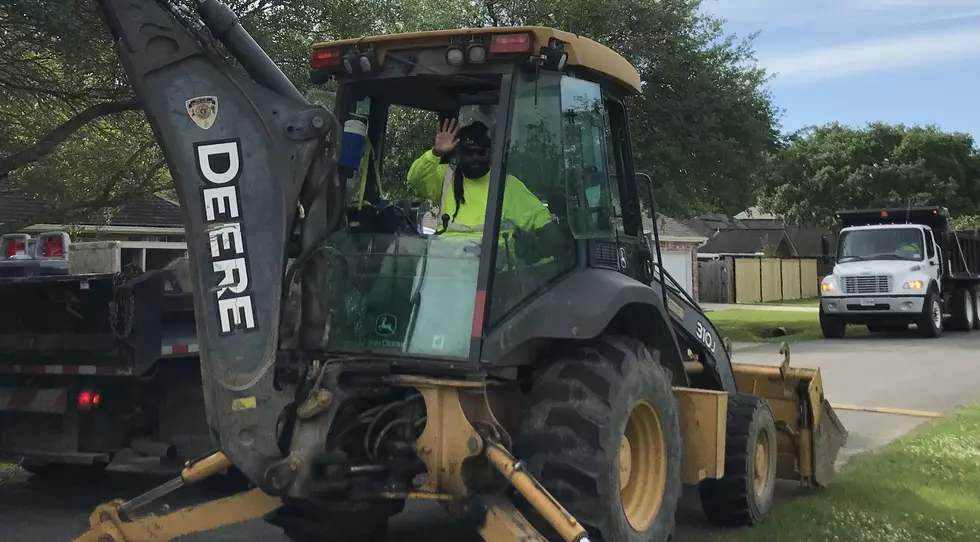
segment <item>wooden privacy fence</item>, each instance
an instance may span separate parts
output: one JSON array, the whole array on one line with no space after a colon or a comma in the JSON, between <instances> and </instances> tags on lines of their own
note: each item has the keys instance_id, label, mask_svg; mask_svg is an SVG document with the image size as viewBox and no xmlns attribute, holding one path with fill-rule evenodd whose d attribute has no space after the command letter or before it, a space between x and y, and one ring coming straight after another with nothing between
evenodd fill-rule
<instances>
[{"instance_id":1,"label":"wooden privacy fence","mask_svg":"<svg viewBox=\"0 0 980 542\"><path fill-rule=\"evenodd\" d=\"M699 262L699 299L704 302L725 303L754 303L781 300L791 300L818 297L818 280L817 259L725 257L717 260Z\"/></svg>"}]
</instances>

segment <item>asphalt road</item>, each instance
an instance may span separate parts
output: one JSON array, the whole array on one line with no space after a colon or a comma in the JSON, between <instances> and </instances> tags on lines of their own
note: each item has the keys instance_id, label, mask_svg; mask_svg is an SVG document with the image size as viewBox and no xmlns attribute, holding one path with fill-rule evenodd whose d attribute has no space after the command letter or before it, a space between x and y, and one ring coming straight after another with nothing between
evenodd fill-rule
<instances>
[{"instance_id":1,"label":"asphalt road","mask_svg":"<svg viewBox=\"0 0 980 542\"><path fill-rule=\"evenodd\" d=\"M877 336L836 341L819 341L794 345L791 350L792 366L821 367L827 397L832 403L949 412L957 407L980 400L980 333L950 333L940 340L924 340L913 336ZM159 483L161 479L124 473L112 473L97 485L90 482L43 482L22 472L0 482L0 538L6 542L69 541L85 528L89 514L97 504L115 498L130 498ZM838 414L850 433L848 444L841 455L841 462L855 453L877 446L908 432L929 418L838 409ZM439 507L411 502L405 512L393 520L389 541L464 542L479 540L476 536L447 520ZM279 530L259 521L186 537L185 541L208 542L257 541L286 542ZM697 540L707 529L699 510L696 495L690 492L684 497L679 514L678 540ZM779 365L778 345L741 345L734 354L734 362ZM216 490L195 488L182 491L179 499L171 502L172 507L221 496ZM780 498L792 498L793 488L780 487Z\"/></svg>"}]
</instances>

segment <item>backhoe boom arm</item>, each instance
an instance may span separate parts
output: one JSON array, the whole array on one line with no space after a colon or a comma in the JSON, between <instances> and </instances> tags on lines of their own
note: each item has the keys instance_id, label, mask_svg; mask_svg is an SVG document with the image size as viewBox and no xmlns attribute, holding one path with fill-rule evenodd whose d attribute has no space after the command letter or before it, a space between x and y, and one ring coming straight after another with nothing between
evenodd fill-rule
<instances>
[{"instance_id":1,"label":"backhoe boom arm","mask_svg":"<svg viewBox=\"0 0 980 542\"><path fill-rule=\"evenodd\" d=\"M265 478L269 466L283 457L277 445L277 419L290 398L273 387L273 367L278 347L287 242L295 230L299 203L321 228L326 222L326 191L337 182L330 174L332 150L327 141L337 122L330 112L310 105L242 27L228 7L215 0L200 1L198 11L211 34L220 40L249 74L245 76L217 53L204 32L180 20L171 7L154 0L98 0L98 5L115 43L116 51L141 102L172 174L184 216L208 422L219 446L235 466L267 492L275 491Z\"/></svg>"}]
</instances>

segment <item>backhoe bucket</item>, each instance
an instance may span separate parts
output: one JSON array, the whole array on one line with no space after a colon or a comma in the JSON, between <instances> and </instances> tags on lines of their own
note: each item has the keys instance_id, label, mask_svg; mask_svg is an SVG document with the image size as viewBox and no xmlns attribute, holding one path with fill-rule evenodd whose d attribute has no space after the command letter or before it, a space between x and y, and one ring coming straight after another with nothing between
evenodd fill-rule
<instances>
[{"instance_id":1,"label":"backhoe bucket","mask_svg":"<svg viewBox=\"0 0 980 542\"><path fill-rule=\"evenodd\" d=\"M824 397L820 370L815 368L791 368L786 362L782 367L732 363L737 386L739 392L764 397L769 400L777 429L777 478L797 480L809 487L824 486L834 477L836 460L847 439L847 432L830 404Z\"/></svg>"}]
</instances>

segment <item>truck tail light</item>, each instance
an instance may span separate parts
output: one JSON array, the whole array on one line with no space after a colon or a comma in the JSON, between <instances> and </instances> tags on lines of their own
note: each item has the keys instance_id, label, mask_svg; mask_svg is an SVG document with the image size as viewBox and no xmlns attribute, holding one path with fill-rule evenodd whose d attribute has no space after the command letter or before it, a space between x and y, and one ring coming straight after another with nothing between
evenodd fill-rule
<instances>
[{"instance_id":1,"label":"truck tail light","mask_svg":"<svg viewBox=\"0 0 980 542\"><path fill-rule=\"evenodd\" d=\"M49 238L44 240L43 245L43 256L48 257L59 257L63 255L64 248L62 240L57 238Z\"/></svg>"},{"instance_id":2,"label":"truck tail light","mask_svg":"<svg viewBox=\"0 0 980 542\"><path fill-rule=\"evenodd\" d=\"M66 232L56 231L43 233L39 236L37 241L39 249L38 257L45 259L66 259L71 243L70 237Z\"/></svg>"},{"instance_id":3,"label":"truck tail light","mask_svg":"<svg viewBox=\"0 0 980 542\"><path fill-rule=\"evenodd\" d=\"M30 236L26 234L7 234L0 237L0 258L11 258L15 256L29 255L29 251L31 251L30 241L32 240Z\"/></svg>"},{"instance_id":4,"label":"truck tail light","mask_svg":"<svg viewBox=\"0 0 980 542\"><path fill-rule=\"evenodd\" d=\"M14 241L7 244L5 248L5 257L11 257L18 254L23 254L25 250L25 242Z\"/></svg>"},{"instance_id":5,"label":"truck tail light","mask_svg":"<svg viewBox=\"0 0 980 542\"><path fill-rule=\"evenodd\" d=\"M101 396L99 391L94 389L84 389L78 393L77 403L79 410L89 410L99 405L101 401Z\"/></svg>"}]
</instances>

